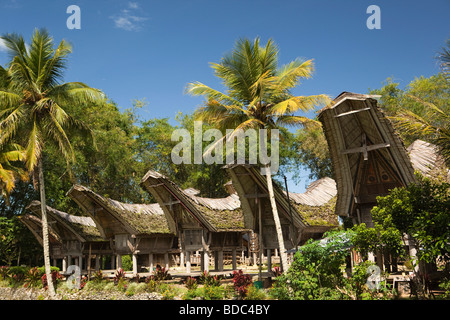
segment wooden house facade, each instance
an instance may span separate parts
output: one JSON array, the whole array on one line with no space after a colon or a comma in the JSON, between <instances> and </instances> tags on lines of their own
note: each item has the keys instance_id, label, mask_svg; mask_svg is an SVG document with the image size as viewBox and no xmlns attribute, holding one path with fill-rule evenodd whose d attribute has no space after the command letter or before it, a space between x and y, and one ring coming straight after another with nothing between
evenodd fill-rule
<instances>
[{"instance_id":1,"label":"wooden house facade","mask_svg":"<svg viewBox=\"0 0 450 320\"><path fill-rule=\"evenodd\" d=\"M115 268L121 268L121 255L131 255L133 263L133 274L147 270L151 271L158 264L167 268L177 262L178 252L178 241L174 233L169 230L167 221L163 212L158 204L128 204L104 197L81 185L74 185L67 193L94 222L101 236L109 241L111 249L117 258Z\"/></svg>"},{"instance_id":2,"label":"wooden house facade","mask_svg":"<svg viewBox=\"0 0 450 320\"><path fill-rule=\"evenodd\" d=\"M99 271L100 265L100 256L113 254L109 242L102 238L94 222L91 218L72 215L47 206L47 215L49 234L50 255L54 265L59 265L58 260L61 260L62 271L65 272L68 266L74 264L79 266L80 270L94 269ZM38 201L34 201L26 208L33 214L26 214L20 217L22 222L32 233L42 246L42 238L41 203Z\"/></svg>"},{"instance_id":3,"label":"wooden house facade","mask_svg":"<svg viewBox=\"0 0 450 320\"><path fill-rule=\"evenodd\" d=\"M243 214L240 204L239 198L235 193L225 198L217 199L200 197L189 189L183 190L163 175L150 169L141 181L141 186L158 201L167 219L170 231L179 237L181 252L181 260L186 262L186 272L191 273L191 257L194 252L201 252L201 270L209 270L210 258L214 255L216 270L222 271L224 262L224 252L231 253L233 270L237 268L236 259L237 252L245 249L243 243L243 236L248 230L244 227Z\"/></svg>"},{"instance_id":4,"label":"wooden house facade","mask_svg":"<svg viewBox=\"0 0 450 320\"><path fill-rule=\"evenodd\" d=\"M394 130L391 123L377 106L376 96L343 92L331 104L320 111L318 117L322 124L326 139L328 143L332 164L337 186L336 214L344 218L351 218L354 224L365 223L369 226L373 226L372 217L370 211L376 203L376 197L388 194L389 190L415 182L414 170L402 141Z\"/></svg>"}]
</instances>

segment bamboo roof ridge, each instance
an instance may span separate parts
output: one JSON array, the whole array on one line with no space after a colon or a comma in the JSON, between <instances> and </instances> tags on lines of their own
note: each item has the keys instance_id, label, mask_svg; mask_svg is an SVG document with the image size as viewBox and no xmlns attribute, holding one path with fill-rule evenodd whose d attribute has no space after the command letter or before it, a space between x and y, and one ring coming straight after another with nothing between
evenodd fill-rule
<instances>
[{"instance_id":1,"label":"bamboo roof ridge","mask_svg":"<svg viewBox=\"0 0 450 320\"><path fill-rule=\"evenodd\" d=\"M203 227L214 232L239 231L245 230L243 220L243 215L239 198L236 194L232 194L224 198L206 198L198 196L196 192L192 192L192 188L182 189L165 176L153 170L149 170L142 179L140 183L142 187L156 198L166 214L171 230L177 230L174 219L173 204L179 204Z\"/></svg>"},{"instance_id":2,"label":"bamboo roof ridge","mask_svg":"<svg viewBox=\"0 0 450 320\"><path fill-rule=\"evenodd\" d=\"M403 143L390 122L377 105L377 96L343 92L329 105L320 111L318 117L322 124L330 152L338 192L336 203L336 213L340 216L354 216L356 208L360 203L371 203L376 201L376 196L385 194L394 187L405 186L416 181L414 171Z\"/></svg>"},{"instance_id":3,"label":"bamboo roof ridge","mask_svg":"<svg viewBox=\"0 0 450 320\"><path fill-rule=\"evenodd\" d=\"M88 188L81 185L74 185L67 194L70 197L82 208L84 212L90 216L96 224L102 234L103 237L108 237L114 234L113 228L103 227L102 224L106 226L109 222L114 221L115 225L120 225L121 229L135 235L169 234L170 232L163 211L157 203L153 204L130 204L121 202L101 196ZM100 210L103 218L98 217L96 210Z\"/></svg>"}]
</instances>

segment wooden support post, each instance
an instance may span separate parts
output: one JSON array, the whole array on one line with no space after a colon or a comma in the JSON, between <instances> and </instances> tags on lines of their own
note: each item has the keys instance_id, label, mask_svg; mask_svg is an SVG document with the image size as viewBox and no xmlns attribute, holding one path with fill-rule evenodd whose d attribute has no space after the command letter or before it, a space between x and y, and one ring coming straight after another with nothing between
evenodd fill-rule
<instances>
[{"instance_id":1,"label":"wooden support post","mask_svg":"<svg viewBox=\"0 0 450 320\"><path fill-rule=\"evenodd\" d=\"M219 250L218 253L218 271L223 271L224 267L223 269L223 250Z\"/></svg>"},{"instance_id":2,"label":"wooden support post","mask_svg":"<svg viewBox=\"0 0 450 320\"><path fill-rule=\"evenodd\" d=\"M168 270L169 270L169 255L168 253L164 253L164 257L165 269Z\"/></svg>"},{"instance_id":3,"label":"wooden support post","mask_svg":"<svg viewBox=\"0 0 450 320\"><path fill-rule=\"evenodd\" d=\"M236 249L232 249L232 269L235 270L237 269L237 254Z\"/></svg>"},{"instance_id":4,"label":"wooden support post","mask_svg":"<svg viewBox=\"0 0 450 320\"><path fill-rule=\"evenodd\" d=\"M67 270L67 256L65 256L62 260L62 271L64 274Z\"/></svg>"},{"instance_id":5,"label":"wooden support post","mask_svg":"<svg viewBox=\"0 0 450 320\"><path fill-rule=\"evenodd\" d=\"M189 275L191 272L191 253L190 251L186 251L186 271Z\"/></svg>"},{"instance_id":6,"label":"wooden support post","mask_svg":"<svg viewBox=\"0 0 450 320\"><path fill-rule=\"evenodd\" d=\"M100 255L96 254L95 261L95 270L98 272L100 269Z\"/></svg>"},{"instance_id":7,"label":"wooden support post","mask_svg":"<svg viewBox=\"0 0 450 320\"><path fill-rule=\"evenodd\" d=\"M201 270L202 272L207 271L209 271L209 255L207 251L205 250L201 252Z\"/></svg>"},{"instance_id":8,"label":"wooden support post","mask_svg":"<svg viewBox=\"0 0 450 320\"><path fill-rule=\"evenodd\" d=\"M88 281L90 280L91 264L91 244L89 244L89 251L87 264L88 280Z\"/></svg>"},{"instance_id":9,"label":"wooden support post","mask_svg":"<svg viewBox=\"0 0 450 320\"><path fill-rule=\"evenodd\" d=\"M185 256L184 251L180 251L180 264L179 264L182 269L185 265Z\"/></svg>"},{"instance_id":10,"label":"wooden support post","mask_svg":"<svg viewBox=\"0 0 450 320\"><path fill-rule=\"evenodd\" d=\"M113 270L115 269L115 265L116 257L113 255L111 255L111 269Z\"/></svg>"},{"instance_id":11,"label":"wooden support post","mask_svg":"<svg viewBox=\"0 0 450 320\"><path fill-rule=\"evenodd\" d=\"M84 269L82 269L83 264L83 260L82 255L79 255L78 258L78 265L80 269L80 271Z\"/></svg>"},{"instance_id":12,"label":"wooden support post","mask_svg":"<svg viewBox=\"0 0 450 320\"><path fill-rule=\"evenodd\" d=\"M133 272L133 276L136 276L137 275L138 267L137 258L137 254L132 254L132 258Z\"/></svg>"},{"instance_id":13,"label":"wooden support post","mask_svg":"<svg viewBox=\"0 0 450 320\"><path fill-rule=\"evenodd\" d=\"M118 254L116 256L116 267L117 269L122 268L122 261L121 256L122 255Z\"/></svg>"},{"instance_id":14,"label":"wooden support post","mask_svg":"<svg viewBox=\"0 0 450 320\"><path fill-rule=\"evenodd\" d=\"M148 257L149 268L149 272L152 273L153 273L153 253L150 253Z\"/></svg>"},{"instance_id":15,"label":"wooden support post","mask_svg":"<svg viewBox=\"0 0 450 320\"><path fill-rule=\"evenodd\" d=\"M267 249L267 266L268 272L270 272L272 268L271 253L271 249Z\"/></svg>"}]
</instances>

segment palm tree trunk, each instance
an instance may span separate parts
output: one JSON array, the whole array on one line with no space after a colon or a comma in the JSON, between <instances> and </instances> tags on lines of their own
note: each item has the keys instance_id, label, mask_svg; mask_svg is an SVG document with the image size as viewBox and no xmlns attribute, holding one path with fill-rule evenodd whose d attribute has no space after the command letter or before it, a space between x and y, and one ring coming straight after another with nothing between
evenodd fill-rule
<instances>
[{"instance_id":1,"label":"palm tree trunk","mask_svg":"<svg viewBox=\"0 0 450 320\"><path fill-rule=\"evenodd\" d=\"M43 240L44 262L45 270L47 281L48 287L48 291L51 298L55 297L55 290L53 285L51 273L50 256L48 229L47 215L46 208L46 200L45 191L43 170L42 159L40 159L38 165L38 171L40 194L41 203L42 221L42 232Z\"/></svg>"},{"instance_id":2,"label":"palm tree trunk","mask_svg":"<svg viewBox=\"0 0 450 320\"><path fill-rule=\"evenodd\" d=\"M277 237L279 248L279 252L281 260L281 265L283 273L287 271L288 269L287 255L284 243L284 240L282 232L281 225L276 204L275 199L272 182L271 170L269 164L266 164L265 166L267 182L269 194L270 201L275 225Z\"/></svg>"}]
</instances>

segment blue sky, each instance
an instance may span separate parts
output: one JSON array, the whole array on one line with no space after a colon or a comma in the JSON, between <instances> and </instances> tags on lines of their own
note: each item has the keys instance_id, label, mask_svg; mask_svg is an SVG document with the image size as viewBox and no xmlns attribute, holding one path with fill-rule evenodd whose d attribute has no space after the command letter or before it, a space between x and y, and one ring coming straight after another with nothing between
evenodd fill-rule
<instances>
[{"instance_id":1,"label":"blue sky","mask_svg":"<svg viewBox=\"0 0 450 320\"><path fill-rule=\"evenodd\" d=\"M438 65L434 57L450 36L450 0L408 1L365 0L265 1L236 0L134 1L96 1L56 0L50 1L0 0L0 34L15 32L29 39L35 27L46 27L58 43L63 37L74 46L64 81L81 81L102 90L123 109L130 107L132 100L146 98L148 106L139 112L142 119L167 117L173 119L178 111L189 113L202 104L202 99L184 95L186 83L197 81L222 89L209 66L209 62L218 62L223 55L231 51L236 40L242 37L253 39L258 35L264 43L271 37L280 47L280 63L285 64L297 58L315 59L316 71L312 79L306 80L292 92L297 95L328 94L333 98L343 91L366 93L369 88L378 88L390 76L403 87L416 77L423 76L427 77L438 72ZM367 7L373 4L379 6L381 11L381 29L370 30L366 27ZM66 21L70 15L65 12L69 5L78 5L81 10L81 30L68 30ZM9 59L0 42L0 64L4 65Z\"/></svg>"}]
</instances>

